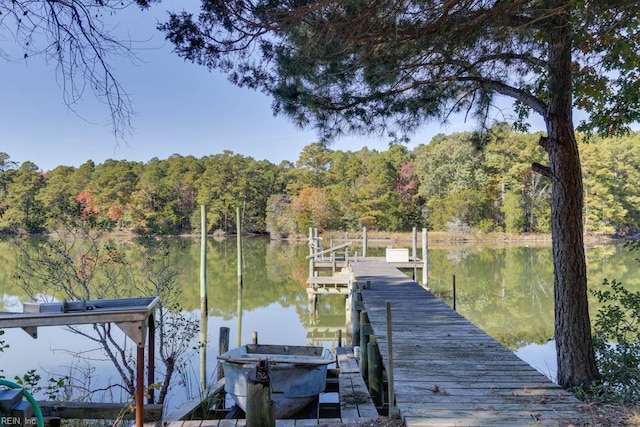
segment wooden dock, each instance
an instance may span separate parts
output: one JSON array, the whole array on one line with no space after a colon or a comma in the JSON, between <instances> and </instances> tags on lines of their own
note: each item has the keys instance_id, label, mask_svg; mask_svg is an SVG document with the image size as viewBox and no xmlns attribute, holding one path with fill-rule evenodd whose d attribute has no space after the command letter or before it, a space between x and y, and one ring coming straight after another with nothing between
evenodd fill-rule
<instances>
[{"instance_id":1,"label":"wooden dock","mask_svg":"<svg viewBox=\"0 0 640 427\"><path fill-rule=\"evenodd\" d=\"M361 293L363 304L382 356L384 366L388 369L386 302L391 303L393 348L393 364L396 406L407 426L575 426L594 425L588 406L555 384L456 312L435 296L382 259L362 258L351 263L358 284L370 284Z\"/></svg>"}]
</instances>

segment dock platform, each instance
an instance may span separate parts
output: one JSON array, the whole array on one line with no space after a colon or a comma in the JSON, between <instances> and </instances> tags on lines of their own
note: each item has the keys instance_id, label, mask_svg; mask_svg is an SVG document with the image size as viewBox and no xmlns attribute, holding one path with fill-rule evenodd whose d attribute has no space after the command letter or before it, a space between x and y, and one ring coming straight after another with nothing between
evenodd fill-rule
<instances>
[{"instance_id":1,"label":"dock platform","mask_svg":"<svg viewBox=\"0 0 640 427\"><path fill-rule=\"evenodd\" d=\"M554 383L464 318L439 299L391 265L379 259L361 258L351 264L358 284L369 283L367 287L360 292L363 304L382 356L384 367L388 369L386 301L390 301L392 317L393 361L395 404L408 427L429 426L574 426L593 425L593 418L588 406Z\"/></svg>"}]
</instances>

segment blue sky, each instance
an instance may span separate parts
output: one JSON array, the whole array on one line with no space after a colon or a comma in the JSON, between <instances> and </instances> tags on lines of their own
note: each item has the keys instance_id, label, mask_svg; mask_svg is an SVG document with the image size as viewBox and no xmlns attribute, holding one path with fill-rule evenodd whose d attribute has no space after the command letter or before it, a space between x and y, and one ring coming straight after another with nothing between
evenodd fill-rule
<instances>
[{"instance_id":1,"label":"blue sky","mask_svg":"<svg viewBox=\"0 0 640 427\"><path fill-rule=\"evenodd\" d=\"M61 87L56 80L55 64L46 64L40 57L12 62L3 61L0 70L2 89L0 108L2 123L0 130L0 152L6 152L16 162L32 161L45 171L60 165L78 166L88 160L101 163L110 158L145 162L154 157L163 159L175 153L200 157L229 150L239 154L278 163L283 160L295 161L303 147L318 140L313 129L301 131L284 117L273 117L270 99L263 94L233 86L223 75L183 60L171 51L172 47L155 28L155 21L163 19L166 10L191 4L194 9L198 3L166 0L149 11L131 10L120 15L116 31L135 40L144 40L137 52L140 61L134 63L128 59L114 57L112 63L116 74L129 94L136 113L131 134L123 141L115 140L108 122L108 108L98 102L88 89L75 114L64 104ZM433 135L474 129L476 124L459 121L442 126L435 122L417 131L408 147L429 142ZM342 138L332 145L333 149L356 151L366 145L371 149L386 150L388 141L371 137ZM7 50L14 41L10 35L0 33L0 49Z\"/></svg>"}]
</instances>

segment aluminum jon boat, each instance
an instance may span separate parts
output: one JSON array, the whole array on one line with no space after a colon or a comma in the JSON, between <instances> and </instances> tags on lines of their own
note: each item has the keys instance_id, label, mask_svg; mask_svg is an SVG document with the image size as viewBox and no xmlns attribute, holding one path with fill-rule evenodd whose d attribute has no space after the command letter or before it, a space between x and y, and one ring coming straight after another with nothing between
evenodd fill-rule
<instances>
[{"instance_id":1,"label":"aluminum jon boat","mask_svg":"<svg viewBox=\"0 0 640 427\"><path fill-rule=\"evenodd\" d=\"M282 419L292 416L314 400L326 388L327 365L335 362L333 355L327 350L322 347L248 344L229 351L217 357L222 364L224 370L225 386L225 392L231 395L237 405L246 412L247 380L247 373L256 370L257 362L267 360L271 390L271 399L275 404L276 419Z\"/></svg>"}]
</instances>

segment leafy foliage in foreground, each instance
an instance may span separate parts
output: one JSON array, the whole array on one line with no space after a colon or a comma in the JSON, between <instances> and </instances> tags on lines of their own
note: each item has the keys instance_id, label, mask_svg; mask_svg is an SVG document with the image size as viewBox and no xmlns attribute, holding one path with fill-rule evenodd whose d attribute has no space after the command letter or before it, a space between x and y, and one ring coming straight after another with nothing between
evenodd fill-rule
<instances>
[{"instance_id":1,"label":"leafy foliage in foreground","mask_svg":"<svg viewBox=\"0 0 640 427\"><path fill-rule=\"evenodd\" d=\"M604 279L601 289L592 289L592 293L602 305L594 320L594 347L596 351L600 380L590 392L590 398L597 400L630 403L640 403L640 292L632 292L626 289L620 281ZM640 250L640 241L629 245L635 251Z\"/></svg>"}]
</instances>

